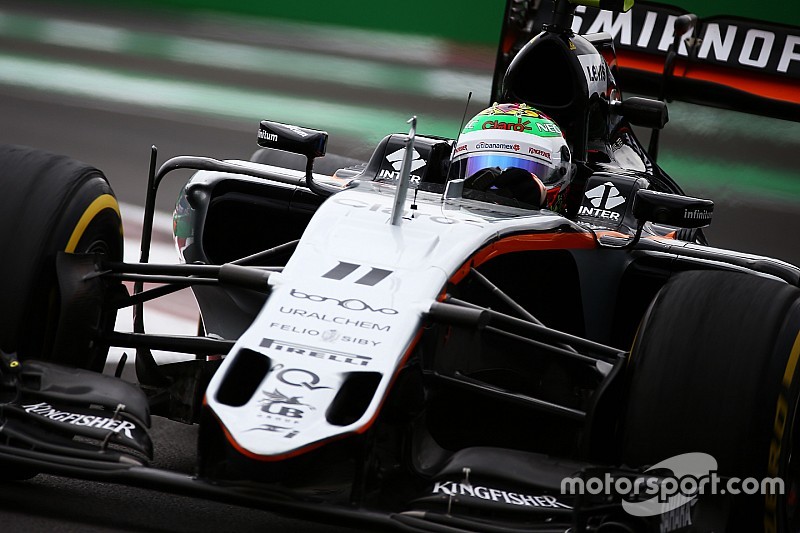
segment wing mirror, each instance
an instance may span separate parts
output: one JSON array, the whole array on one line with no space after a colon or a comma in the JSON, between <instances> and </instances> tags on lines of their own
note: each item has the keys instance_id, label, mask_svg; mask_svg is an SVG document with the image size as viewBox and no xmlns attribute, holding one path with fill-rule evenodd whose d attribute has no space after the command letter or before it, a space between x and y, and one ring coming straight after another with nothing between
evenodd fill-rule
<instances>
[{"instance_id":1,"label":"wing mirror","mask_svg":"<svg viewBox=\"0 0 800 533\"><path fill-rule=\"evenodd\" d=\"M633 206L633 214L641 226L646 221L683 228L700 228L710 225L713 213L714 203L710 200L660 192L644 189L639 189L636 194Z\"/></svg>"},{"instance_id":2,"label":"wing mirror","mask_svg":"<svg viewBox=\"0 0 800 533\"><path fill-rule=\"evenodd\" d=\"M305 175L306 186L315 194L326 197L337 191L326 188L313 181L313 162L315 158L324 156L326 152L328 133L324 131L311 129L267 120L262 120L260 124L257 141L259 146L304 155L307 159Z\"/></svg>"},{"instance_id":3,"label":"wing mirror","mask_svg":"<svg viewBox=\"0 0 800 533\"><path fill-rule=\"evenodd\" d=\"M682 228L700 228L710 225L714 206L713 201L709 200L661 192L645 189L638 189L635 195L632 208L632 213L638 223L635 235L628 242L621 246L602 245L609 248L626 249L632 248L640 241L645 222L649 222Z\"/></svg>"},{"instance_id":4,"label":"wing mirror","mask_svg":"<svg viewBox=\"0 0 800 533\"><path fill-rule=\"evenodd\" d=\"M310 159L325 156L329 133L323 131L270 121L264 119L260 124L257 141L259 146L270 148L303 155Z\"/></svg>"},{"instance_id":5,"label":"wing mirror","mask_svg":"<svg viewBox=\"0 0 800 533\"><path fill-rule=\"evenodd\" d=\"M619 115L624 116L632 125L661 130L669 120L667 104L662 101L639 97L630 97L620 103L612 102L612 109Z\"/></svg>"}]
</instances>

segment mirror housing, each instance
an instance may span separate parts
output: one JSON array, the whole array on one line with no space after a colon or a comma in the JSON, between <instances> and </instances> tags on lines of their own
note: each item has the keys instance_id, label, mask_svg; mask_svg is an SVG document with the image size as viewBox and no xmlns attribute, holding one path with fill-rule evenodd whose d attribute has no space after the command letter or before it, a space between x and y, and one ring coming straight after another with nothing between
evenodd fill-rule
<instances>
[{"instance_id":1,"label":"mirror housing","mask_svg":"<svg viewBox=\"0 0 800 533\"><path fill-rule=\"evenodd\" d=\"M632 125L655 129L663 129L669 120L667 104L662 101L639 97L630 97L620 103L614 103L613 106L616 113L626 118Z\"/></svg>"},{"instance_id":2,"label":"mirror housing","mask_svg":"<svg viewBox=\"0 0 800 533\"><path fill-rule=\"evenodd\" d=\"M307 158L305 174L306 187L313 193L323 197L327 197L338 191L325 186L315 183L312 173L314 158L325 156L328 138L328 133L324 131L311 129L267 120L262 120L260 124L257 141L260 146L303 155Z\"/></svg>"},{"instance_id":3,"label":"mirror housing","mask_svg":"<svg viewBox=\"0 0 800 533\"><path fill-rule=\"evenodd\" d=\"M639 189L636 194L633 206L634 217L642 224L647 221L665 225L683 228L700 228L710 225L713 213L714 203L710 200L666 193L643 189Z\"/></svg>"},{"instance_id":4,"label":"mirror housing","mask_svg":"<svg viewBox=\"0 0 800 533\"><path fill-rule=\"evenodd\" d=\"M311 159L325 156L328 138L327 132L271 121L263 120L260 124L257 141L259 146L299 154Z\"/></svg>"}]
</instances>

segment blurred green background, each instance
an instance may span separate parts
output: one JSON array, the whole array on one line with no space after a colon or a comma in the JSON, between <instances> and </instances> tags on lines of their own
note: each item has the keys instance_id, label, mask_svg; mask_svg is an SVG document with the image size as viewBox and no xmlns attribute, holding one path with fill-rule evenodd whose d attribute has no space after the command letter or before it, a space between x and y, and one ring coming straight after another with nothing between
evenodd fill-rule
<instances>
[{"instance_id":1,"label":"blurred green background","mask_svg":"<svg viewBox=\"0 0 800 533\"><path fill-rule=\"evenodd\" d=\"M498 38L505 5L505 0L406 0L402 2L386 2L371 0L340 0L330 1L318 0L264 1L242 0L115 0L114 7L182 9L261 17L291 21L350 26L362 29L431 35L468 43L496 45ZM795 0L785 0L766 3L743 0L676 0L667 2L703 17L725 14L800 26L800 8ZM100 0L81 0L100 5L109 5Z\"/></svg>"},{"instance_id":2,"label":"blurred green background","mask_svg":"<svg viewBox=\"0 0 800 533\"><path fill-rule=\"evenodd\" d=\"M219 157L249 157L253 149L252 127L258 119L267 118L325 129L331 133L330 152L366 160L382 136L405 129L408 116L420 116L420 133L454 137L465 110L466 94L473 93L467 116L488 105L492 69L505 6L504 0L410 0L400 3L341 0L336 2L271 0L0 0L0 111L6 115L0 134L10 142L31 144L91 161L118 178L114 186L131 204L139 201L138 171L146 166L126 147L160 145L165 153L196 153ZM670 122L661 135L659 165L682 185L687 194L715 199L718 206L709 235L718 245L776 256L800 264L800 248L783 228L795 228L800 207L800 122L762 117L739 110L724 110L674 101L669 104ZM792 2L767 3L680 0L676 3L703 16L722 14L798 23L800 12ZM635 132L646 145L651 132L638 127ZM180 127L183 122L202 126L194 128Z\"/></svg>"}]
</instances>

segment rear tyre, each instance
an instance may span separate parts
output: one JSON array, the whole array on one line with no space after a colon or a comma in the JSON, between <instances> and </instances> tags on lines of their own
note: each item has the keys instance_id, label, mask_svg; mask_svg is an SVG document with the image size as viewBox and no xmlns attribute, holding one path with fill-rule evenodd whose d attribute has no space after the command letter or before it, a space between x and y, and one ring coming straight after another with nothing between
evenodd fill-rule
<instances>
[{"instance_id":1,"label":"rear tyre","mask_svg":"<svg viewBox=\"0 0 800 533\"><path fill-rule=\"evenodd\" d=\"M798 361L800 354L800 290L783 282L754 275L730 272L697 271L680 274L667 283L653 302L641 326L632 350L628 368L630 395L623 425L622 461L631 466L651 465L683 453L700 452L710 454L718 461L719 476L752 477L760 481L766 477L781 477L785 484L785 494L781 496L757 495L742 497L734 507L733 521L736 531L790 531L799 523L792 503L797 497L798 461L792 458L800 436L795 422L800 385Z\"/></svg>"},{"instance_id":2,"label":"rear tyre","mask_svg":"<svg viewBox=\"0 0 800 533\"><path fill-rule=\"evenodd\" d=\"M0 251L4 259L0 264L0 306L3 310L3 318L0 322L0 347L6 352L15 352L21 360L33 358L101 371L109 348L88 340L77 349L59 351L54 342L59 322L59 294L55 265L57 253L102 253L111 260L121 261L123 257L122 225L117 200L104 175L97 169L71 158L23 146L0 145ZM97 322L90 325L93 329L113 327L116 311L104 309Z\"/></svg>"}]
</instances>

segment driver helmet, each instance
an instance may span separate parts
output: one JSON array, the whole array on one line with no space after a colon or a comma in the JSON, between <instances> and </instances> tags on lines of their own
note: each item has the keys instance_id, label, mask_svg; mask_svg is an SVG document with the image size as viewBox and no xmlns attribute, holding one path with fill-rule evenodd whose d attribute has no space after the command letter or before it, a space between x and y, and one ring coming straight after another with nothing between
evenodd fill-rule
<instances>
[{"instance_id":1,"label":"driver helmet","mask_svg":"<svg viewBox=\"0 0 800 533\"><path fill-rule=\"evenodd\" d=\"M567 188L571 181L572 171L570 151L560 129L554 121L541 112L525 104L506 103L494 105L479 113L466 124L454 147L452 177L465 179L465 186L511 198L530 205L563 211Z\"/></svg>"}]
</instances>

